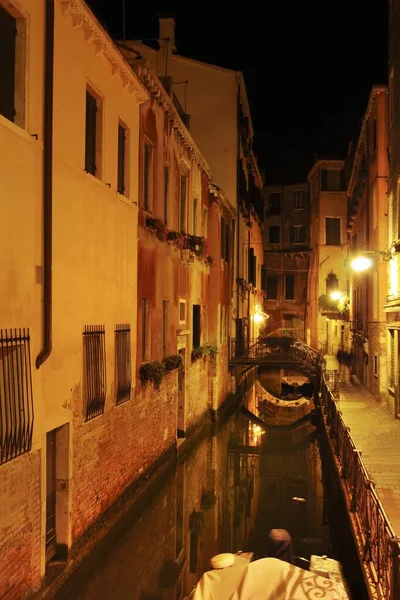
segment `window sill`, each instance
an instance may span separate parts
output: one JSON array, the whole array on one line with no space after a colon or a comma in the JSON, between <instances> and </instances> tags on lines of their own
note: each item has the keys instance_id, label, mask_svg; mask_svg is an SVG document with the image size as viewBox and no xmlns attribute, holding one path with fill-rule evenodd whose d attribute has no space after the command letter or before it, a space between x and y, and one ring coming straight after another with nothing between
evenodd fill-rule
<instances>
[{"instance_id":1,"label":"window sill","mask_svg":"<svg viewBox=\"0 0 400 600\"><path fill-rule=\"evenodd\" d=\"M119 200L120 200L124 203L130 206L137 206L137 202L133 201L128 197L123 194L119 193L121 192L116 191L116 195Z\"/></svg>"},{"instance_id":2,"label":"window sill","mask_svg":"<svg viewBox=\"0 0 400 600\"><path fill-rule=\"evenodd\" d=\"M26 140L35 144L39 143L38 142L37 137L29 132L27 130L11 121L2 115L0 113L0 125L3 126Z\"/></svg>"},{"instance_id":3,"label":"window sill","mask_svg":"<svg viewBox=\"0 0 400 600\"><path fill-rule=\"evenodd\" d=\"M84 172L87 177L90 181L92 181L101 187L106 190L111 191L111 190L110 186L109 186L99 178L96 176L83 169Z\"/></svg>"}]
</instances>

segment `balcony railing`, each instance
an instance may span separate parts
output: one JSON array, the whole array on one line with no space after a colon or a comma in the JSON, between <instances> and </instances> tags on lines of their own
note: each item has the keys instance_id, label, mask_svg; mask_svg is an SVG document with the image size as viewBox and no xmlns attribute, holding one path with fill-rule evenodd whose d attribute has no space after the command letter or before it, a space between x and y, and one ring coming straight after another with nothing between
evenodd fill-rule
<instances>
[{"instance_id":1,"label":"balcony railing","mask_svg":"<svg viewBox=\"0 0 400 600\"><path fill-rule=\"evenodd\" d=\"M382 505L375 490L375 485L368 475L367 471L348 428L345 423L339 410L329 385L329 379L324 376L322 380L321 395L321 405L322 413L330 443L343 483L349 511L357 516L352 521L355 531L355 536L364 573L371 586L375 589L374 597L384 600L394 600L400 597L400 538L396 536Z\"/></svg>"}]
</instances>

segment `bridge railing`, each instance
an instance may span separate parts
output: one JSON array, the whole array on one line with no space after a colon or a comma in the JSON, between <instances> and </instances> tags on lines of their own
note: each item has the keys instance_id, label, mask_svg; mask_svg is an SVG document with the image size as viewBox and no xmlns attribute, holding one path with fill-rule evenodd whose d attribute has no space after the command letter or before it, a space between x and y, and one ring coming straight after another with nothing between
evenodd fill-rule
<instances>
[{"instance_id":1,"label":"bridge railing","mask_svg":"<svg viewBox=\"0 0 400 600\"><path fill-rule=\"evenodd\" d=\"M266 337L253 340L249 347L242 344L240 348L235 338L231 338L230 351L230 359L237 359L241 358L252 359L256 361L268 358L268 362L274 362L279 363L283 356L292 358L297 362L299 362L316 372L320 369L325 362L321 354L304 343L290 337Z\"/></svg>"},{"instance_id":2,"label":"bridge railing","mask_svg":"<svg viewBox=\"0 0 400 600\"><path fill-rule=\"evenodd\" d=\"M369 476L361 457L361 452L357 449L349 429L345 424L325 374L322 378L321 391L321 409L326 428L345 489L348 508L353 515L352 521L356 540L362 561L362 565L368 580L376 592L376 597L382 600L395 600L400 598L400 538L396 536L393 529L375 490L375 485Z\"/></svg>"}]
</instances>

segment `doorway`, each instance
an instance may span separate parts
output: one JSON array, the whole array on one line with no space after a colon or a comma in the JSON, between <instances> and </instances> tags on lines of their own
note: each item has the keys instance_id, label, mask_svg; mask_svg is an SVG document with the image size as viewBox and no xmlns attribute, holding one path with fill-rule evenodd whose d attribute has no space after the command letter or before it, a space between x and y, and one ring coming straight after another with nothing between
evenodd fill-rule
<instances>
[{"instance_id":1,"label":"doorway","mask_svg":"<svg viewBox=\"0 0 400 600\"><path fill-rule=\"evenodd\" d=\"M68 559L69 537L69 443L69 423L46 433L46 524L45 549L46 563L56 560L63 561Z\"/></svg>"},{"instance_id":2,"label":"doorway","mask_svg":"<svg viewBox=\"0 0 400 600\"><path fill-rule=\"evenodd\" d=\"M186 405L185 372L185 365L186 349L179 349L179 354L182 358L182 364L178 371L178 397L177 420L177 438L185 438L185 421Z\"/></svg>"}]
</instances>

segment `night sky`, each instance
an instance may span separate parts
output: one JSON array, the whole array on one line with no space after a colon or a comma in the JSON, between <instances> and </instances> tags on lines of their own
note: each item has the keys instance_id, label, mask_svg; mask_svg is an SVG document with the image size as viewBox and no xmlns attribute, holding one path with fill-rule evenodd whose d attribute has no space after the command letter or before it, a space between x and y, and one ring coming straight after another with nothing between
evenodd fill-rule
<instances>
[{"instance_id":1,"label":"night sky","mask_svg":"<svg viewBox=\"0 0 400 600\"><path fill-rule=\"evenodd\" d=\"M176 16L176 45L180 54L244 72L256 135L255 148L260 166L265 172L266 184L305 180L315 156L346 156L349 139L357 139L371 86L387 82L387 0L338 0L334 2L308 0L270 1L259 5L254 2L244 2L227 4L221 9L218 3L194 2L181 3L136 2L125 0L126 39L158 38L158 12L173 11ZM88 0L89 5L114 39L122 37L122 0Z\"/></svg>"}]
</instances>

